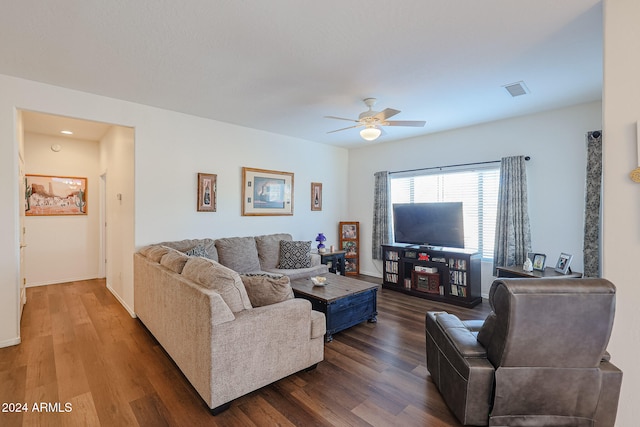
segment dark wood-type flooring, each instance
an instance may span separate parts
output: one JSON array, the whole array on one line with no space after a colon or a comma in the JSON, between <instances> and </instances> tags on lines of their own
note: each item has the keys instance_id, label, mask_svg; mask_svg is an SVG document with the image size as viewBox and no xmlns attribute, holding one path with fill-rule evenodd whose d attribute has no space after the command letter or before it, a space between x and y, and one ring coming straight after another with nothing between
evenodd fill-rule
<instances>
[{"instance_id":1,"label":"dark wood-type flooring","mask_svg":"<svg viewBox=\"0 0 640 427\"><path fill-rule=\"evenodd\" d=\"M295 374L234 401L228 411L212 417L206 405L167 355L139 320L131 318L106 287L103 279L27 288L28 299L22 318L20 345L0 349L0 402L3 410L16 410L16 403L27 412L0 412L0 426L274 426L456 426L460 425L444 404L425 367L424 315L427 310L446 310L466 319L485 317L489 310L487 301L472 310L445 305L387 290L380 290L378 298L378 323L372 324L366 322L334 335L334 341L325 345L325 360L313 371ZM360 276L365 280L380 280Z\"/></svg>"}]
</instances>

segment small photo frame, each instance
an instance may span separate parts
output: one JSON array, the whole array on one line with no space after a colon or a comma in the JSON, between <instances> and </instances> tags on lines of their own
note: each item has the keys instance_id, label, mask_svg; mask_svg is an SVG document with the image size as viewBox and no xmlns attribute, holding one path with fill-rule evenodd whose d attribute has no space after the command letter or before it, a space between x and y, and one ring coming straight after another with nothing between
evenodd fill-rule
<instances>
[{"instance_id":1,"label":"small photo frame","mask_svg":"<svg viewBox=\"0 0 640 427\"><path fill-rule=\"evenodd\" d=\"M217 199L217 175L215 174L198 173L197 207L197 211L202 212L216 212L217 206L216 207Z\"/></svg>"},{"instance_id":2,"label":"small photo frame","mask_svg":"<svg viewBox=\"0 0 640 427\"><path fill-rule=\"evenodd\" d=\"M531 259L533 267L533 270L540 271L544 271L545 269L546 260L546 256L545 254L537 253L533 253Z\"/></svg>"},{"instance_id":3,"label":"small photo frame","mask_svg":"<svg viewBox=\"0 0 640 427\"><path fill-rule=\"evenodd\" d=\"M561 253L557 262L555 269L555 271L564 274L566 274L571 271L570 268L570 264L572 260L573 256L570 254L565 253Z\"/></svg>"},{"instance_id":4,"label":"small photo frame","mask_svg":"<svg viewBox=\"0 0 640 427\"><path fill-rule=\"evenodd\" d=\"M311 185L311 211L322 211L322 183L318 183L312 182Z\"/></svg>"}]
</instances>

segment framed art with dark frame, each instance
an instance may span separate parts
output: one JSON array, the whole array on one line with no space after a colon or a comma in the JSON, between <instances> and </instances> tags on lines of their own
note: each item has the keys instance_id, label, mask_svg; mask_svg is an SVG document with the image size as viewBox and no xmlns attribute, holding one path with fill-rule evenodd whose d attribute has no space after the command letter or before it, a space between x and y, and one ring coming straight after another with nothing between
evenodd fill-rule
<instances>
[{"instance_id":1,"label":"framed art with dark frame","mask_svg":"<svg viewBox=\"0 0 640 427\"><path fill-rule=\"evenodd\" d=\"M200 212L216 212L217 206L217 175L215 174L198 173L197 209Z\"/></svg>"},{"instance_id":2,"label":"framed art with dark frame","mask_svg":"<svg viewBox=\"0 0 640 427\"><path fill-rule=\"evenodd\" d=\"M49 175L35 175L27 174L25 177L25 216L87 215L88 210L87 183L87 177L81 177L55 176Z\"/></svg>"},{"instance_id":3,"label":"framed art with dark frame","mask_svg":"<svg viewBox=\"0 0 640 427\"><path fill-rule=\"evenodd\" d=\"M242 167L243 178L242 195L242 216L264 216L293 215L294 173L277 171Z\"/></svg>"},{"instance_id":4,"label":"framed art with dark frame","mask_svg":"<svg viewBox=\"0 0 640 427\"><path fill-rule=\"evenodd\" d=\"M311 182L311 211L322 211L322 183Z\"/></svg>"},{"instance_id":5,"label":"framed art with dark frame","mask_svg":"<svg viewBox=\"0 0 640 427\"><path fill-rule=\"evenodd\" d=\"M556 264L555 271L560 272L558 273L566 274L571 271L570 266L573 256L570 254L565 253L561 253L558 260Z\"/></svg>"}]
</instances>

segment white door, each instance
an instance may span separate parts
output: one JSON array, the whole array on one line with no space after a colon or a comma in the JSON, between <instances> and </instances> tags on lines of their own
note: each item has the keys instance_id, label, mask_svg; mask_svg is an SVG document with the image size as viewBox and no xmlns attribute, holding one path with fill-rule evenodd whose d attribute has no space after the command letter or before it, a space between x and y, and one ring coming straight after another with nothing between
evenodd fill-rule
<instances>
[{"instance_id":1,"label":"white door","mask_svg":"<svg viewBox=\"0 0 640 427\"><path fill-rule=\"evenodd\" d=\"M27 247L26 238L27 232L24 219L25 217L25 210L27 201L25 197L27 186L26 187L24 160L24 136L22 132L22 121L19 117L18 129L20 130L18 133L18 165L20 200L21 200L20 207L20 305L19 316L22 317L22 310L27 301L27 281L24 263L25 249Z\"/></svg>"}]
</instances>

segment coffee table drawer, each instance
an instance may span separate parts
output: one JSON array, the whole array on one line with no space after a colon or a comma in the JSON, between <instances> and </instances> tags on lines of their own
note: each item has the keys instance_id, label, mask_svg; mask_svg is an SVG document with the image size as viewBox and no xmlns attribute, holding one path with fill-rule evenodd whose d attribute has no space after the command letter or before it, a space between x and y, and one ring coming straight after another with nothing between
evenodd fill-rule
<instances>
[{"instance_id":1,"label":"coffee table drawer","mask_svg":"<svg viewBox=\"0 0 640 427\"><path fill-rule=\"evenodd\" d=\"M327 323L327 335L330 336L334 333L345 329L367 320L374 320L377 313L376 308L376 290L371 290L346 297L335 301L327 305L326 313Z\"/></svg>"}]
</instances>

